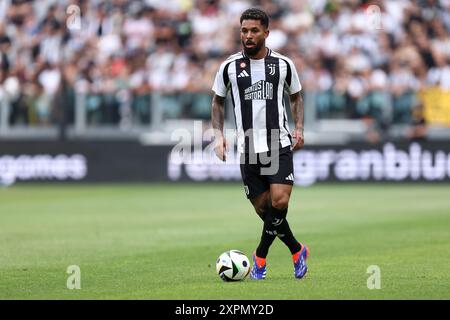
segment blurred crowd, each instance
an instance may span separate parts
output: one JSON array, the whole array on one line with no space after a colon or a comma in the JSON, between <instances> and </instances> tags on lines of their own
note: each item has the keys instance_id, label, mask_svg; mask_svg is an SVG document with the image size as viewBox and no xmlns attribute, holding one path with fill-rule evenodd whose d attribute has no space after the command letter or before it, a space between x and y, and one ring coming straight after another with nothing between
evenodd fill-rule
<instances>
[{"instance_id":1,"label":"blurred crowd","mask_svg":"<svg viewBox=\"0 0 450 320\"><path fill-rule=\"evenodd\" d=\"M160 104L166 116L176 118L189 116L209 118L211 84L219 65L227 56L240 50L239 19L241 12L252 6L262 7L270 16L270 33L266 46L293 59L297 67L307 99L312 102L318 118L360 118L372 120L382 129L394 124L423 124L422 104L416 93L421 89L436 86L450 91L450 0L375 0L371 1L351 0L262 0L152 0L134 1L62 0L0 0L0 100L8 97L11 107L9 118L10 124L52 124L62 117L69 122L74 122L75 92L82 92L89 123L118 123L125 112L132 114L135 120L144 123L150 120L154 104Z\"/></svg>"}]
</instances>

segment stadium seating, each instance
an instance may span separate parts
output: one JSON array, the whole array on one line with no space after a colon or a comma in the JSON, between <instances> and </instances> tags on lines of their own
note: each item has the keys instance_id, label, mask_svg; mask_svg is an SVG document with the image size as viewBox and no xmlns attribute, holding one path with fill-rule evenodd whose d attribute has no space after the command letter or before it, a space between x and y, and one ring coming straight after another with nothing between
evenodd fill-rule
<instances>
[{"instance_id":1,"label":"stadium seating","mask_svg":"<svg viewBox=\"0 0 450 320\"><path fill-rule=\"evenodd\" d=\"M117 136L126 131L140 132L159 129L165 120L209 120L212 79L220 63L227 56L239 50L239 12L260 1L187 0L178 2L158 0L136 1L0 1L0 132L4 136L26 134L26 128L37 128L33 134L46 131L39 130L63 124L75 129L75 133L87 135L89 128L119 128ZM400 128L423 121L432 126L437 118L423 119L424 114L415 112L422 104L421 97L433 94L430 90L439 90L444 105L450 88L450 0L416 1L370 1L347 0L301 1L279 0L261 3L271 17L271 34L266 44L273 49L292 57L301 77L309 130L317 136L326 136L316 128L331 127L342 133L350 122L357 123L351 128L361 128L359 134L365 135L370 127L382 135L403 132ZM232 112L227 112L227 121L233 122ZM68 14L69 5L76 10Z\"/></svg>"}]
</instances>

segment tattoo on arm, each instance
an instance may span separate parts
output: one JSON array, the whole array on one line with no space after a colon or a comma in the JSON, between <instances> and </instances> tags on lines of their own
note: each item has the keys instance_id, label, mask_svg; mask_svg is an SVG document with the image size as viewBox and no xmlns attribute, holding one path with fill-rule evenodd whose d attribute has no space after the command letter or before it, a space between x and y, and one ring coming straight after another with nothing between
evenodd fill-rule
<instances>
[{"instance_id":1,"label":"tattoo on arm","mask_svg":"<svg viewBox=\"0 0 450 320\"><path fill-rule=\"evenodd\" d=\"M303 133L304 123L304 106L302 97L300 93L301 92L299 92L292 95L290 95L290 99L291 109L295 125L295 128L301 130Z\"/></svg>"},{"instance_id":2,"label":"tattoo on arm","mask_svg":"<svg viewBox=\"0 0 450 320\"><path fill-rule=\"evenodd\" d=\"M214 94L212 101L212 110L211 114L212 126L216 133L219 132L223 135L224 119L225 101L225 97L217 96L219 95ZM218 138L217 135L216 138Z\"/></svg>"}]
</instances>

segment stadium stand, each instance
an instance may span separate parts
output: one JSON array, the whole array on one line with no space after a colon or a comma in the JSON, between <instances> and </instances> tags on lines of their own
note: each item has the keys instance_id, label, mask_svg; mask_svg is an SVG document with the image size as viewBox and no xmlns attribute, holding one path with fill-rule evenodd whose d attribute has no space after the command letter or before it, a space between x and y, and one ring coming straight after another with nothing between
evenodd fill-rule
<instances>
[{"instance_id":1,"label":"stadium stand","mask_svg":"<svg viewBox=\"0 0 450 320\"><path fill-rule=\"evenodd\" d=\"M209 120L212 80L220 62L227 56L240 50L239 33L239 15L245 8L256 5L265 9L271 17L271 32L267 45L274 50L292 57L300 74L305 102L307 130L311 141L317 143L331 139L342 141L350 138L376 142L388 137L393 138L422 139L426 136L448 137L450 121L447 113L450 99L450 0L389 1L329 0L293 1L289 0L267 1L182 0L106 1L0 0L0 136L28 137L45 132L55 133L66 128L75 135L118 136L133 136L144 133L160 137L162 132L184 125L186 119ZM232 110L228 107L227 120L232 127L233 119Z\"/></svg>"}]
</instances>

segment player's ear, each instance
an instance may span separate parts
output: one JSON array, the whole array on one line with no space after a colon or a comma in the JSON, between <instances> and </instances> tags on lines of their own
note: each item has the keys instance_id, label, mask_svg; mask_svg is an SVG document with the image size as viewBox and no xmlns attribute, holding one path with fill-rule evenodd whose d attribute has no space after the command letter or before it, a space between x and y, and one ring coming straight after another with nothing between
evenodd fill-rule
<instances>
[{"instance_id":1,"label":"player's ear","mask_svg":"<svg viewBox=\"0 0 450 320\"><path fill-rule=\"evenodd\" d=\"M270 32L268 28L266 30L265 28L264 35L265 33L265 38L267 38L269 34L269 32Z\"/></svg>"}]
</instances>

